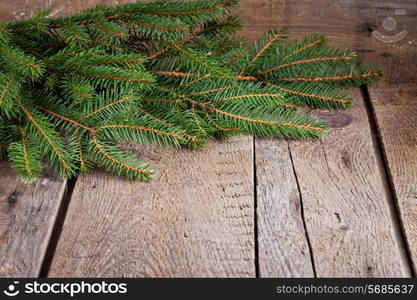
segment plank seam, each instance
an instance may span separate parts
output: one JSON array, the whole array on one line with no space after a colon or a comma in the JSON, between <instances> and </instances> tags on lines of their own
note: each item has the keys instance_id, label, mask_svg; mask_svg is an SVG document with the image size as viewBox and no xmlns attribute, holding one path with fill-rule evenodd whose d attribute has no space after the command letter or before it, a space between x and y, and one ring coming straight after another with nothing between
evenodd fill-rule
<instances>
[{"instance_id":1,"label":"plank seam","mask_svg":"<svg viewBox=\"0 0 417 300\"><path fill-rule=\"evenodd\" d=\"M49 240L43 261L41 265L41 269L39 273L39 278L47 278L49 273L54 256L59 239L60 239L64 223L72 195L76 184L77 179L76 177L68 180L66 188L63 194L62 200L57 213L53 227L51 236Z\"/></svg>"},{"instance_id":2,"label":"plank seam","mask_svg":"<svg viewBox=\"0 0 417 300\"><path fill-rule=\"evenodd\" d=\"M413 267L413 263L410 246L406 237L405 229L403 224L401 221L401 211L399 206L395 188L388 161L384 147L381 134L376 115L375 108L372 102L367 85L360 86L361 93L364 100L365 106L369 121L373 147L375 156L377 160L380 171L382 182L385 187L385 190L389 204L391 216L393 221L393 225L396 235L399 247L404 260L407 265L409 274L413 277L416 277L416 273Z\"/></svg>"},{"instance_id":3,"label":"plank seam","mask_svg":"<svg viewBox=\"0 0 417 300\"><path fill-rule=\"evenodd\" d=\"M260 277L259 256L258 230L258 207L257 190L258 184L257 177L256 156L256 139L257 138L253 137L253 173L254 195L254 242L255 250L254 248L255 256L255 277L258 278Z\"/></svg>"},{"instance_id":4,"label":"plank seam","mask_svg":"<svg viewBox=\"0 0 417 300\"><path fill-rule=\"evenodd\" d=\"M315 264L312 246L308 231L304 213L304 206L302 194L294 162L292 154L290 147L290 143L291 142L287 141L287 146L291 163L292 168L296 183L299 196L300 204L300 212L304 230L308 247L309 251L311 264L314 276L314 278L317 278L317 274Z\"/></svg>"}]
</instances>

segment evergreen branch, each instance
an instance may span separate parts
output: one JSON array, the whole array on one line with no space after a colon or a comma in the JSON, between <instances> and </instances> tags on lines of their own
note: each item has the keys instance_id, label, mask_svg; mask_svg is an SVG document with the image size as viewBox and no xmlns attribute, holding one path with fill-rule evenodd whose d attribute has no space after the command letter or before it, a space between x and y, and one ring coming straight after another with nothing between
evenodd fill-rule
<instances>
[{"instance_id":1,"label":"evergreen branch","mask_svg":"<svg viewBox=\"0 0 417 300\"><path fill-rule=\"evenodd\" d=\"M96 60L91 63L90 65L95 66L93 65L113 64L133 64L145 62L146 60L143 56L131 55L121 55L120 57L116 57L112 56L108 57L109 58L104 57L101 59L97 60L97 56L96 58L95 56Z\"/></svg>"},{"instance_id":2,"label":"evergreen branch","mask_svg":"<svg viewBox=\"0 0 417 300\"><path fill-rule=\"evenodd\" d=\"M236 79L244 81L259 81L259 79L257 77L253 76L248 76L238 75L236 78Z\"/></svg>"},{"instance_id":3,"label":"evergreen branch","mask_svg":"<svg viewBox=\"0 0 417 300\"><path fill-rule=\"evenodd\" d=\"M213 103L225 102L230 101L246 99L257 98L265 98L263 97L270 98L274 98L272 99L279 98L284 99L283 95L279 94L245 94L247 95L242 95L225 98L215 100ZM278 106L289 109L296 109L295 105L285 103L275 102Z\"/></svg>"},{"instance_id":4,"label":"evergreen branch","mask_svg":"<svg viewBox=\"0 0 417 300\"><path fill-rule=\"evenodd\" d=\"M117 104L127 101L131 100L134 97L132 96L127 96L120 99L114 101L96 110L89 113L81 118L80 121L82 121L91 117L96 114L109 108Z\"/></svg>"},{"instance_id":5,"label":"evergreen branch","mask_svg":"<svg viewBox=\"0 0 417 300\"><path fill-rule=\"evenodd\" d=\"M258 73L263 75L277 70L296 65L305 64L309 64L319 62L331 61L335 61L352 60L352 57L344 55L343 56L333 57L321 57L305 59L292 62L283 64L264 70L258 71L260 72Z\"/></svg>"},{"instance_id":6,"label":"evergreen branch","mask_svg":"<svg viewBox=\"0 0 417 300\"><path fill-rule=\"evenodd\" d=\"M187 95L190 96L194 96L210 94L211 93L215 93L220 91L224 91L225 90L230 89L230 87L219 87L221 88L217 88L206 90L201 91L190 94Z\"/></svg>"},{"instance_id":7,"label":"evergreen branch","mask_svg":"<svg viewBox=\"0 0 417 300\"><path fill-rule=\"evenodd\" d=\"M191 106L192 114L194 121L194 122L199 130L204 136L208 135L207 131L202 127L199 120L198 119L197 114L195 110L195 106L196 104L194 101Z\"/></svg>"},{"instance_id":8,"label":"evergreen branch","mask_svg":"<svg viewBox=\"0 0 417 300\"><path fill-rule=\"evenodd\" d=\"M321 101L327 102L334 103L337 105L341 104L341 107L347 107L351 105L351 100L349 99L344 98L340 97L333 97L321 95L316 93L310 92L309 93L296 90L293 88L284 87L277 84L267 83L267 84L272 86L288 94L292 94L298 96L304 97L312 99L317 99ZM324 104L322 107L326 107Z\"/></svg>"},{"instance_id":9,"label":"evergreen branch","mask_svg":"<svg viewBox=\"0 0 417 300\"><path fill-rule=\"evenodd\" d=\"M187 15L200 14L214 11L220 8L228 8L233 6L236 2L237 1L219 1L219 3L202 8L194 8L187 10L183 10L161 11L153 11L155 12L147 11L143 11L140 13L144 14L147 14L159 16L182 16Z\"/></svg>"},{"instance_id":10,"label":"evergreen branch","mask_svg":"<svg viewBox=\"0 0 417 300\"><path fill-rule=\"evenodd\" d=\"M321 138L326 128L322 122L298 109L302 106L331 109L349 107L353 101L340 88L361 85L377 79L382 75L377 69L357 64L354 51L328 47L323 36L314 35L291 43L282 42L287 36L284 30L271 29L256 42L253 49L246 46L246 41L236 33L240 26L237 17L229 15L230 9L236 7L238 0L200 0L194 1L172 0L158 0L150 2L137 2L111 7L100 6L65 18L50 18L44 13L37 14L34 18L0 25L0 156L7 156L17 174L25 180L37 177L42 169L42 159L57 170L61 176L66 177L85 172L94 165L130 179L149 180L153 173L150 166L117 146L125 142L150 143L168 146L200 148L211 138L227 137L237 134L291 138Z\"/></svg>"},{"instance_id":11,"label":"evergreen branch","mask_svg":"<svg viewBox=\"0 0 417 300\"><path fill-rule=\"evenodd\" d=\"M302 52L313 47L323 44L325 41L324 37L322 37L320 36L309 43L293 51L283 58L284 60L289 58Z\"/></svg>"},{"instance_id":12,"label":"evergreen branch","mask_svg":"<svg viewBox=\"0 0 417 300\"><path fill-rule=\"evenodd\" d=\"M6 96L10 89L10 88L14 82L14 76L5 84L7 85L3 87L3 91L1 91L0 98L0 105L2 105L5 100Z\"/></svg>"},{"instance_id":13,"label":"evergreen branch","mask_svg":"<svg viewBox=\"0 0 417 300\"><path fill-rule=\"evenodd\" d=\"M210 72L214 73L224 78L230 79L232 75L228 74L225 70L222 70L222 68L211 65L206 61L194 53L192 53L189 49L188 51L176 44L175 43L167 42L170 46L177 50L192 61L193 61L198 65L204 68Z\"/></svg>"},{"instance_id":14,"label":"evergreen branch","mask_svg":"<svg viewBox=\"0 0 417 300\"><path fill-rule=\"evenodd\" d=\"M26 138L24 130L22 126L20 124L19 127L21 134L22 152L23 152L24 162L26 173L28 176L32 176L33 175L30 165L28 157L28 153L26 143Z\"/></svg>"},{"instance_id":15,"label":"evergreen branch","mask_svg":"<svg viewBox=\"0 0 417 300\"><path fill-rule=\"evenodd\" d=\"M39 106L35 104L32 104L32 107L36 108L47 113L56 117L69 123L71 123L78 127L86 130L92 133L96 133L96 130L92 128L90 128L74 120L72 120L57 113L43 107Z\"/></svg>"},{"instance_id":16,"label":"evergreen branch","mask_svg":"<svg viewBox=\"0 0 417 300\"><path fill-rule=\"evenodd\" d=\"M124 82L133 83L152 83L154 79L144 73L139 73L136 71L120 70L122 69L111 67L106 67L100 66L98 67L90 67L85 69L77 70L76 74L83 77L91 78L100 80L102 79L107 80ZM99 83L99 81L96 82Z\"/></svg>"},{"instance_id":17,"label":"evergreen branch","mask_svg":"<svg viewBox=\"0 0 417 300\"><path fill-rule=\"evenodd\" d=\"M141 108L138 108L139 112L147 116L153 120L166 126L172 129L174 129L174 127L173 125L158 118L157 117ZM191 142L196 143L197 141L197 137L192 135L186 134L188 133L184 132L183 135L191 141Z\"/></svg>"},{"instance_id":18,"label":"evergreen branch","mask_svg":"<svg viewBox=\"0 0 417 300\"><path fill-rule=\"evenodd\" d=\"M144 166L140 167L134 165L134 160L130 157L124 158L124 160L132 160L128 162L123 161L121 152L116 152L115 151L114 147L106 146L116 153L111 154L103 147L97 139L96 135L92 135L91 139L93 143L94 148L97 150L99 155L107 161L99 160L99 161L103 167L114 172L115 170L110 167L109 164L114 164L117 168L116 172L120 175L124 173L125 176L131 179L142 180L150 180L153 173L149 168L149 166Z\"/></svg>"},{"instance_id":19,"label":"evergreen branch","mask_svg":"<svg viewBox=\"0 0 417 300\"><path fill-rule=\"evenodd\" d=\"M85 165L86 167L83 155L83 152L81 140L81 134L79 129L77 129L76 132L77 144L79 155L80 166L80 170L86 170Z\"/></svg>"},{"instance_id":20,"label":"evergreen branch","mask_svg":"<svg viewBox=\"0 0 417 300\"><path fill-rule=\"evenodd\" d=\"M112 25L108 22L104 22L96 21L94 24L100 29L104 32L107 33L111 34L115 39L124 39L126 38L126 34L124 31L117 29L115 29L115 27L112 23Z\"/></svg>"},{"instance_id":21,"label":"evergreen branch","mask_svg":"<svg viewBox=\"0 0 417 300\"><path fill-rule=\"evenodd\" d=\"M182 102L180 100L172 99L154 99L148 98L146 99L142 99L142 101L147 102L156 102L169 103L173 103L177 104Z\"/></svg>"},{"instance_id":22,"label":"evergreen branch","mask_svg":"<svg viewBox=\"0 0 417 300\"><path fill-rule=\"evenodd\" d=\"M241 130L238 128L225 128L221 127L218 123L214 121L212 117L211 117L207 111L206 107L205 106L203 107L204 113L206 117L215 127L221 131L226 132L235 132Z\"/></svg>"},{"instance_id":23,"label":"evergreen branch","mask_svg":"<svg viewBox=\"0 0 417 300\"><path fill-rule=\"evenodd\" d=\"M27 55L21 50L17 48L13 48L8 46L0 46L0 55L1 53L0 59L6 64L10 66L10 69L15 69L19 73L23 75L28 77L33 80L41 76L43 72L43 66L40 62L36 61L35 57Z\"/></svg>"},{"instance_id":24,"label":"evergreen branch","mask_svg":"<svg viewBox=\"0 0 417 300\"><path fill-rule=\"evenodd\" d=\"M281 30L273 34L273 35L265 44L255 55L249 63L245 67L241 72L240 75L243 75L246 71L248 69L258 60L258 58L262 56L265 52L268 49L276 42L283 37L286 37L285 30Z\"/></svg>"},{"instance_id":25,"label":"evergreen branch","mask_svg":"<svg viewBox=\"0 0 417 300\"><path fill-rule=\"evenodd\" d=\"M174 133L166 132L159 130L151 128L138 126L126 125L115 124L113 125L109 125L99 126L95 128L98 131L111 128L122 128L142 131L149 132L161 135L164 135L168 137L171 137L179 141L182 139L180 136Z\"/></svg>"},{"instance_id":26,"label":"evergreen branch","mask_svg":"<svg viewBox=\"0 0 417 300\"><path fill-rule=\"evenodd\" d=\"M2 51L2 55L3 53L4 57L6 57L15 62L21 65L35 70L35 72L39 71L41 70L41 66L34 63L32 63L11 55Z\"/></svg>"},{"instance_id":27,"label":"evergreen branch","mask_svg":"<svg viewBox=\"0 0 417 300\"><path fill-rule=\"evenodd\" d=\"M327 82L332 81L334 82L348 80L362 79L380 77L381 73L377 71L371 71L364 74L352 74L337 76L333 76L311 77L304 77L286 78L282 78L278 79L281 81L288 82Z\"/></svg>"},{"instance_id":28,"label":"evergreen branch","mask_svg":"<svg viewBox=\"0 0 417 300\"><path fill-rule=\"evenodd\" d=\"M181 78L193 76L195 74L182 72L174 71L169 71L153 70L149 71L153 74L161 75L171 77L177 77Z\"/></svg>"},{"instance_id":29,"label":"evergreen branch","mask_svg":"<svg viewBox=\"0 0 417 300\"><path fill-rule=\"evenodd\" d=\"M26 182L39 176L40 171L41 173L42 167L40 161L41 157L40 153L33 142L34 141L29 141L26 135L25 130L22 125L12 126L12 131L18 131L20 136L20 142L12 142L8 147L8 153L12 168L23 178Z\"/></svg>"},{"instance_id":30,"label":"evergreen branch","mask_svg":"<svg viewBox=\"0 0 417 300\"><path fill-rule=\"evenodd\" d=\"M70 164L70 163L64 156L64 152L53 139L53 136L47 133L45 129L36 121L34 117L29 111L29 110L20 103L19 106L26 116L29 122L36 128L39 133L45 140L52 151L53 155L57 158L63 168L63 173L61 174L72 175L73 173L73 169Z\"/></svg>"},{"instance_id":31,"label":"evergreen branch","mask_svg":"<svg viewBox=\"0 0 417 300\"><path fill-rule=\"evenodd\" d=\"M189 82L185 82L181 84L180 83L180 87L184 87L193 85L198 82L208 78L212 75L210 74L205 74Z\"/></svg>"},{"instance_id":32,"label":"evergreen branch","mask_svg":"<svg viewBox=\"0 0 417 300\"><path fill-rule=\"evenodd\" d=\"M282 127L288 127L302 129L307 129L307 130L319 133L323 132L325 130L321 127L295 124L287 122L279 122L260 120L242 116L230 113L227 112L219 109L213 106L210 106L209 109L214 112L220 114L236 119L259 124L275 126Z\"/></svg>"},{"instance_id":33,"label":"evergreen branch","mask_svg":"<svg viewBox=\"0 0 417 300\"><path fill-rule=\"evenodd\" d=\"M187 31L188 29L189 28L183 27L173 27L160 25L149 23L143 22L143 21L128 19L125 18L121 19L137 25L148 27L155 29L170 31Z\"/></svg>"},{"instance_id":34,"label":"evergreen branch","mask_svg":"<svg viewBox=\"0 0 417 300\"><path fill-rule=\"evenodd\" d=\"M241 95L224 98L218 99L214 101L217 102L222 102L236 100L246 99L251 98L266 97L279 98L284 99L283 95L279 94L244 94L246 95Z\"/></svg>"}]
</instances>

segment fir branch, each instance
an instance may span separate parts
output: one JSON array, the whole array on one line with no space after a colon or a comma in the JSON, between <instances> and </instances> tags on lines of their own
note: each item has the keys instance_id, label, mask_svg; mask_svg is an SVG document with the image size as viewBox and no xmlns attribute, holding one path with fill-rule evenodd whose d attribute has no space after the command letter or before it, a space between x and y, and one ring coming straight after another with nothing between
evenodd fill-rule
<instances>
[{"instance_id":1,"label":"fir branch","mask_svg":"<svg viewBox=\"0 0 417 300\"><path fill-rule=\"evenodd\" d=\"M51 151L51 158L57 160L58 164L62 167L61 172L61 176L70 176L74 174L74 170L72 165L70 161L66 156L66 152L61 144L57 135L51 128L47 126L43 127L40 122L40 120L38 121L36 116L31 112L25 106L20 103L19 106L26 116L28 121L32 124L36 131L32 131L32 133L41 137L45 142L45 147L43 150L46 154L48 147ZM45 125L49 123L43 122Z\"/></svg>"},{"instance_id":2,"label":"fir branch","mask_svg":"<svg viewBox=\"0 0 417 300\"><path fill-rule=\"evenodd\" d=\"M131 125L111 124L113 125L109 125L99 126L95 128L98 131L102 131L106 129L126 129L134 131L140 131L149 132L153 134L160 135L162 135L173 139L176 140L178 145L179 145L182 138L177 134L173 133L146 127L136 126ZM119 140L119 138L115 138L115 140ZM134 140L136 141L135 137Z\"/></svg>"},{"instance_id":3,"label":"fir branch","mask_svg":"<svg viewBox=\"0 0 417 300\"><path fill-rule=\"evenodd\" d=\"M85 171L86 169L86 164L84 160L83 149L81 139L81 133L79 129L77 129L76 132L77 145L78 149L80 165L80 169L81 171Z\"/></svg>"},{"instance_id":4,"label":"fir branch","mask_svg":"<svg viewBox=\"0 0 417 300\"><path fill-rule=\"evenodd\" d=\"M221 114L225 116L244 121L259 124L269 125L273 126L282 127L287 127L301 129L305 129L313 132L320 133L324 131L324 127L305 125L294 124L289 122L280 122L261 120L248 117L242 116L224 111L217 108L211 105L208 109L216 113Z\"/></svg>"},{"instance_id":5,"label":"fir branch","mask_svg":"<svg viewBox=\"0 0 417 300\"><path fill-rule=\"evenodd\" d=\"M310 77L306 77L284 78L280 78L280 81L289 82L328 82L332 81L334 82L350 80L364 79L371 78L377 78L381 76L381 73L378 71L370 71L364 74L352 74L336 76L328 76Z\"/></svg>"},{"instance_id":6,"label":"fir branch","mask_svg":"<svg viewBox=\"0 0 417 300\"><path fill-rule=\"evenodd\" d=\"M287 36L285 30L271 29L260 38L253 48L248 48L244 39L238 36L239 20L228 13L236 6L239 0L226 0L168 1L158 0L150 2L135 2L112 7L99 6L65 18L50 18L43 12L30 19L0 25L0 156L7 156L17 174L25 180L36 178L42 170L41 164L43 160L56 169L62 177L68 177L84 172L96 165L117 175L137 180L150 180L153 174L151 167L120 147L123 142L150 143L167 146L200 148L211 138L228 137L237 134L291 138L321 138L327 128L321 121L298 110L300 106L331 109L349 107L353 101L340 88L361 85L377 79L382 75L377 69L357 64L354 51L328 47L323 36L315 35L289 43L282 43Z\"/></svg>"},{"instance_id":7,"label":"fir branch","mask_svg":"<svg viewBox=\"0 0 417 300\"><path fill-rule=\"evenodd\" d=\"M264 70L258 71L260 72L258 73L263 75L277 70L296 65L306 64L317 63L315 62L343 61L350 60L353 58L352 57L345 55L341 55L343 56L331 57L320 57L305 59L300 60L283 64Z\"/></svg>"},{"instance_id":8,"label":"fir branch","mask_svg":"<svg viewBox=\"0 0 417 300\"><path fill-rule=\"evenodd\" d=\"M133 96L126 96L122 98L114 101L93 111L82 117L80 120L81 121L85 120L107 109L113 106L123 102L132 100Z\"/></svg>"},{"instance_id":9,"label":"fir branch","mask_svg":"<svg viewBox=\"0 0 417 300\"><path fill-rule=\"evenodd\" d=\"M282 30L277 32L275 30L271 30L267 35L266 39L268 40L263 43L263 46L259 49L255 55L245 67L241 72L240 75L243 75L246 71L248 69L274 44L281 39L287 37L286 32L286 30Z\"/></svg>"},{"instance_id":10,"label":"fir branch","mask_svg":"<svg viewBox=\"0 0 417 300\"><path fill-rule=\"evenodd\" d=\"M352 100L346 96L342 96L336 91L330 87L326 86L296 85L281 85L277 83L274 84L270 83L266 83L269 85L288 94L291 94L296 96L301 97L302 100L297 99L296 103L300 105L322 108L346 108L351 106Z\"/></svg>"},{"instance_id":11,"label":"fir branch","mask_svg":"<svg viewBox=\"0 0 417 300\"><path fill-rule=\"evenodd\" d=\"M96 129L90 128L74 120L68 118L50 110L42 107L35 104L32 104L32 108L33 107L47 113L56 117L69 123L73 124L78 127L86 130L92 133L96 133Z\"/></svg>"},{"instance_id":12,"label":"fir branch","mask_svg":"<svg viewBox=\"0 0 417 300\"><path fill-rule=\"evenodd\" d=\"M174 43L168 42L168 44L186 57L186 58L190 59L190 65L191 69L193 67L192 62L194 62L196 67L199 67L206 71L203 73L214 73L222 77L227 79L231 79L233 77L232 76L226 68L223 68L219 66L216 66L210 63L209 60L204 59L201 55L197 53L197 52L190 49L187 50L178 45Z\"/></svg>"},{"instance_id":13,"label":"fir branch","mask_svg":"<svg viewBox=\"0 0 417 300\"><path fill-rule=\"evenodd\" d=\"M23 128L20 124L19 128L21 133L21 140L24 163L24 166L27 176L31 176L33 175L33 171L31 170L29 161L27 148L26 141L26 136Z\"/></svg>"},{"instance_id":14,"label":"fir branch","mask_svg":"<svg viewBox=\"0 0 417 300\"><path fill-rule=\"evenodd\" d=\"M17 126L19 132L20 138L20 142L12 142L8 147L8 153L11 164L11 166L22 179L27 182L39 176L39 175L42 170L41 161L41 155L39 151L33 141L29 140L22 125ZM12 126L12 130L16 129Z\"/></svg>"},{"instance_id":15,"label":"fir branch","mask_svg":"<svg viewBox=\"0 0 417 300\"><path fill-rule=\"evenodd\" d=\"M319 37L313 36L311 36L305 40L298 42L297 45L301 45L295 49L284 57L284 59L287 59L291 57L301 53L306 50L311 48L314 47L321 45L325 43L325 38L322 36L317 36ZM305 42L308 41L308 43Z\"/></svg>"},{"instance_id":16,"label":"fir branch","mask_svg":"<svg viewBox=\"0 0 417 300\"><path fill-rule=\"evenodd\" d=\"M92 148L97 151L90 151L95 156L98 163L107 170L115 173L119 175L123 175L129 179L144 180L150 180L153 174L149 166L139 162L137 159L132 156L122 152L114 146L108 145L103 146L99 140L98 140L96 135L92 135Z\"/></svg>"}]
</instances>

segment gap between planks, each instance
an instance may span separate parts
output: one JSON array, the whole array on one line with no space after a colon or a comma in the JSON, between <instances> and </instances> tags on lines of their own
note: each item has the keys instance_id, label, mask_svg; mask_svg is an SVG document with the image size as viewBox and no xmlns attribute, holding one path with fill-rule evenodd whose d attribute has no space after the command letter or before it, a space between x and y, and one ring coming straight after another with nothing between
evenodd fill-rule
<instances>
[{"instance_id":1,"label":"gap between planks","mask_svg":"<svg viewBox=\"0 0 417 300\"><path fill-rule=\"evenodd\" d=\"M59 240L61 236L63 226L71 199L78 177L75 177L68 180L65 191L63 195L61 203L58 210L54 225L53 224L52 233L49 242L47 246L44 258L41 267L39 275L40 278L47 278L56 249Z\"/></svg>"},{"instance_id":2,"label":"gap between planks","mask_svg":"<svg viewBox=\"0 0 417 300\"><path fill-rule=\"evenodd\" d=\"M260 277L259 256L258 234L258 214L257 209L258 211L257 188L257 179L256 158L256 137L252 137L253 157L253 181L254 193L253 191L254 199L254 250L255 258L254 256L255 272L255 277L258 278Z\"/></svg>"},{"instance_id":3,"label":"gap between planks","mask_svg":"<svg viewBox=\"0 0 417 300\"><path fill-rule=\"evenodd\" d=\"M261 154L257 157L258 182L258 222L259 232L261 277L310 277L314 275L318 277L329 277L338 276L355 277L410 276L410 267L404 252L403 242L398 233L398 225L392 215L392 200L384 189L386 179L381 171L378 158L371 135L372 121L368 115L358 88L353 91L357 104L353 110L342 113L323 112L324 116L333 128L323 141L314 142L259 140L256 151ZM294 173L294 179L290 178L290 172ZM321 116L322 112L314 111Z\"/></svg>"},{"instance_id":4,"label":"gap between planks","mask_svg":"<svg viewBox=\"0 0 417 300\"><path fill-rule=\"evenodd\" d=\"M400 213L400 209L396 195L388 162L382 142L382 138L379 126L376 118L375 109L369 93L368 86L365 85L360 87L362 96L364 100L366 111L367 111L369 120L375 155L378 162L379 170L381 174L383 182L383 186L386 193L387 197L390 202L392 220L393 220L395 231L396 229L399 244L403 249L404 260L409 264L409 271L412 277L416 277L416 275L413 264L410 246L407 240L404 225L401 221Z\"/></svg>"},{"instance_id":5,"label":"gap between planks","mask_svg":"<svg viewBox=\"0 0 417 300\"><path fill-rule=\"evenodd\" d=\"M288 142L288 150L291 164L299 196L300 204L300 213L302 221L309 252L310 254L311 267L315 278L317 277L317 272L316 270L314 258L313 251L310 238L307 227L306 220L304 214L304 210L303 197L301 192L300 185L292 154L290 147L290 145Z\"/></svg>"}]
</instances>

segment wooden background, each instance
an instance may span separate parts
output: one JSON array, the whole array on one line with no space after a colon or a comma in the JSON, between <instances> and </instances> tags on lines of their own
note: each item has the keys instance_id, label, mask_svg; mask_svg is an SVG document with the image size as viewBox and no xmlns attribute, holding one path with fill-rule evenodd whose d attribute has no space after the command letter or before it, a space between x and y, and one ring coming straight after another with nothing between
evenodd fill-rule
<instances>
[{"instance_id":1,"label":"wooden background","mask_svg":"<svg viewBox=\"0 0 417 300\"><path fill-rule=\"evenodd\" d=\"M242 0L239 15L244 25L242 34L253 39L270 26L287 26L295 38L314 32L326 34L332 45L355 48L361 60L381 65L386 75L383 81L366 87L351 90L357 105L349 111L313 111L333 127L323 141L291 141L238 137L225 142L212 142L206 150L196 152L139 146L134 149L155 164L160 173L153 183L138 183L118 178L99 170L70 181L62 181L49 169L38 181L26 185L16 180L7 163L0 161L0 277L130 277L415 277L417 270L417 86L417 2L413 0L387 1L331 0ZM130 1L92 0L0 0L0 21L28 18L38 9L47 8L55 15L65 15L99 4L116 4ZM406 29L406 37L395 43L386 43L375 38L375 33L393 36ZM388 16L397 20L397 27L391 31L386 30L382 23Z\"/></svg>"}]
</instances>

